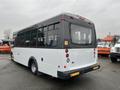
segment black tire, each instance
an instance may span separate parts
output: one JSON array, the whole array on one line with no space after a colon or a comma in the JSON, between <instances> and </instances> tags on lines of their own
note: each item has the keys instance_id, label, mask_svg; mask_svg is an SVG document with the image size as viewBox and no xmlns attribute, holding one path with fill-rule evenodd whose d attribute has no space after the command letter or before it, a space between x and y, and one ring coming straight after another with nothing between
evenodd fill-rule
<instances>
[{"instance_id":1,"label":"black tire","mask_svg":"<svg viewBox=\"0 0 120 90\"><path fill-rule=\"evenodd\" d=\"M111 57L110 56L111 60L112 64L113 63L117 62L117 58Z\"/></svg>"},{"instance_id":2,"label":"black tire","mask_svg":"<svg viewBox=\"0 0 120 90\"><path fill-rule=\"evenodd\" d=\"M14 61L13 57L14 59L13 54L11 51L10 55L10 59L13 61Z\"/></svg>"},{"instance_id":3,"label":"black tire","mask_svg":"<svg viewBox=\"0 0 120 90\"><path fill-rule=\"evenodd\" d=\"M31 72L35 75L39 74L38 73L38 66L36 61L32 61L32 62L30 66Z\"/></svg>"}]
</instances>

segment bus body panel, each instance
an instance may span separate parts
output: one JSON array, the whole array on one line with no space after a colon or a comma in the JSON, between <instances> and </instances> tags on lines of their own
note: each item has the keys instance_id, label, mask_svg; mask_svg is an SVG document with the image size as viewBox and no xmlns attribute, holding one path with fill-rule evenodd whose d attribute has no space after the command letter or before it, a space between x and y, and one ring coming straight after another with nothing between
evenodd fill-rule
<instances>
[{"instance_id":1,"label":"bus body panel","mask_svg":"<svg viewBox=\"0 0 120 90\"><path fill-rule=\"evenodd\" d=\"M85 49L70 49L69 52L69 57L71 61L72 62L74 63L70 65L70 70L73 70L74 69L87 67L93 65L97 63L97 59L95 55L94 57L94 49L92 48L89 48Z\"/></svg>"},{"instance_id":2,"label":"bus body panel","mask_svg":"<svg viewBox=\"0 0 120 90\"><path fill-rule=\"evenodd\" d=\"M52 76L57 77L57 71L63 71L61 72L72 70L79 68L82 68L87 67L93 65L97 63L97 56L94 57L93 52L95 51L92 49L68 49L70 62L68 64L66 56L65 49L46 49L30 48L32 49L26 48L15 48L11 51L14 52L14 60L19 63L23 65L28 66L29 59L34 56L34 57L36 60L38 64L38 68L39 72L42 72ZM41 61L41 58L43 58L43 61ZM66 65L66 68L63 67ZM59 68L57 67L60 66ZM86 53L83 53L84 52Z\"/></svg>"},{"instance_id":3,"label":"bus body panel","mask_svg":"<svg viewBox=\"0 0 120 90\"><path fill-rule=\"evenodd\" d=\"M85 20L78 18L80 19L77 19L71 16L70 17L64 14L65 15L60 15L45 21L22 30L19 32L18 33L19 35L20 33L22 38L22 33L25 35L29 34L28 33L26 34L24 33L31 31L33 31L38 30L36 35L35 38L32 38L31 43L33 39L36 40L37 43L32 44L33 46L34 47L29 46L25 46L23 45L19 46L19 41L21 38L17 41L16 41L18 36L17 36L15 41L16 46L12 49L12 51L14 58L15 61L26 66L28 66L29 61L31 57L34 57L37 62L38 66L38 71L50 75L54 77L59 77L58 72L58 71L63 72L79 69L89 67L97 63L97 51L95 50L96 46L96 37L94 25L92 22L88 21L86 22ZM75 27L79 26L84 29L83 32L87 27L87 32L89 27L91 29L91 33L90 33L92 37L91 39L92 39L91 43L89 45L85 44L76 44L73 42L72 41L71 26L69 25L73 24ZM47 41L51 40L52 37L49 38L49 36L48 34L52 35L56 34L54 31L56 30L57 34L57 44L58 45L50 47L47 43ZM55 22L54 29L57 21L58 27L58 29L52 30L48 30L49 26L54 24ZM30 45L30 39L29 42L26 38L28 38L29 37L25 37L26 41L27 42L25 42L21 44L27 43L24 45ZM39 31L41 30L38 28L42 28L42 30L43 30L44 26L45 28L46 26L48 31ZM69 45L67 46L63 45L65 44L65 40L69 42ZM38 44L39 40L41 40L42 44ZM42 34L40 35L42 36L38 37L38 33ZM42 46L43 42L47 45ZM70 54L69 55L69 57L66 57L66 54ZM66 53L65 50L68 49L68 52ZM74 28L72 28L72 33L74 30ZM30 34L30 37L32 37L32 34ZM77 38L73 38L73 40L75 39ZM33 32L29 32L31 33ZM86 33L85 31L84 33ZM46 32L47 34L45 34ZM46 42L45 40L46 38ZM18 46L16 45L18 44ZM35 45L33 44L37 44ZM76 25L78 26L75 26ZM16 43L17 42L17 44Z\"/></svg>"},{"instance_id":4,"label":"bus body panel","mask_svg":"<svg viewBox=\"0 0 120 90\"><path fill-rule=\"evenodd\" d=\"M87 49L68 49L69 58L68 56L69 60L70 61L67 61L66 52L65 54L65 49L61 50L59 50L59 54L61 54L61 59L63 63L62 62L62 67L64 67L65 64L66 66L66 68L61 68L60 70L62 71L66 71L73 70L78 68L82 68L87 67L93 65L97 63L97 54L94 55L94 49L93 48L89 48L89 50ZM95 52L97 52L96 50Z\"/></svg>"},{"instance_id":5,"label":"bus body panel","mask_svg":"<svg viewBox=\"0 0 120 90\"><path fill-rule=\"evenodd\" d=\"M15 48L11 51L14 52L14 60L17 62L26 66L28 66L28 64L30 57L34 57L36 60L38 64L38 69L39 71L55 77L57 77L58 65L61 66L62 62L61 64L61 59L58 53L59 50L53 49L45 49L31 48L32 49L26 48ZM43 58L43 61L40 59Z\"/></svg>"}]
</instances>

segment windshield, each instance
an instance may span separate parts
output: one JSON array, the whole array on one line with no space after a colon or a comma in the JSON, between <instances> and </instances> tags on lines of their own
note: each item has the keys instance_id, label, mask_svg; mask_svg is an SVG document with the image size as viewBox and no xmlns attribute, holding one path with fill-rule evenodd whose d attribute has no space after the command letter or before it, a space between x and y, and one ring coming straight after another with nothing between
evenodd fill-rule
<instances>
[{"instance_id":1,"label":"windshield","mask_svg":"<svg viewBox=\"0 0 120 90\"><path fill-rule=\"evenodd\" d=\"M105 43L106 42L98 42L98 47L104 47Z\"/></svg>"},{"instance_id":2,"label":"windshield","mask_svg":"<svg viewBox=\"0 0 120 90\"><path fill-rule=\"evenodd\" d=\"M112 43L110 42L106 42L102 41L104 42L98 42L98 47L111 47L112 45Z\"/></svg>"},{"instance_id":3,"label":"windshield","mask_svg":"<svg viewBox=\"0 0 120 90\"><path fill-rule=\"evenodd\" d=\"M92 39L91 41L92 37L92 30L89 28L77 25L73 24L71 24L71 34L72 42L76 44L91 44L92 43Z\"/></svg>"}]
</instances>

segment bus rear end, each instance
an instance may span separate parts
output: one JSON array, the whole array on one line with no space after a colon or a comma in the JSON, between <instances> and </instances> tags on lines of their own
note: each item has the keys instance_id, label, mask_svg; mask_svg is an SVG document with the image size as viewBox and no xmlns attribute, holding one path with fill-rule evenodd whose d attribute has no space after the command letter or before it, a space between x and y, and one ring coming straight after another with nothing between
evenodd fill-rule
<instances>
[{"instance_id":1,"label":"bus rear end","mask_svg":"<svg viewBox=\"0 0 120 90\"><path fill-rule=\"evenodd\" d=\"M82 19L77 19L73 17L69 19L68 17L64 18L63 24L64 30L63 46L63 50L61 50L61 53L63 53L61 60L63 60L62 65L63 66L62 69L61 68L59 72L58 70L58 77L64 79L81 75L81 74L86 73L90 71L92 71L100 68L100 67L97 63L97 58L96 41L96 35L94 25L93 23L86 21Z\"/></svg>"}]
</instances>

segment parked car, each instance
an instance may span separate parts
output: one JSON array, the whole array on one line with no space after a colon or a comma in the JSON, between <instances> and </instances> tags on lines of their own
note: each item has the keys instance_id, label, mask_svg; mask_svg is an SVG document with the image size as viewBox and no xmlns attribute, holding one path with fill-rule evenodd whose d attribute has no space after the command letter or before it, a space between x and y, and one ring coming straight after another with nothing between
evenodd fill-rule
<instances>
[{"instance_id":1,"label":"parked car","mask_svg":"<svg viewBox=\"0 0 120 90\"><path fill-rule=\"evenodd\" d=\"M111 48L110 54L110 58L113 63L119 61L120 61L120 38L115 45Z\"/></svg>"}]
</instances>

